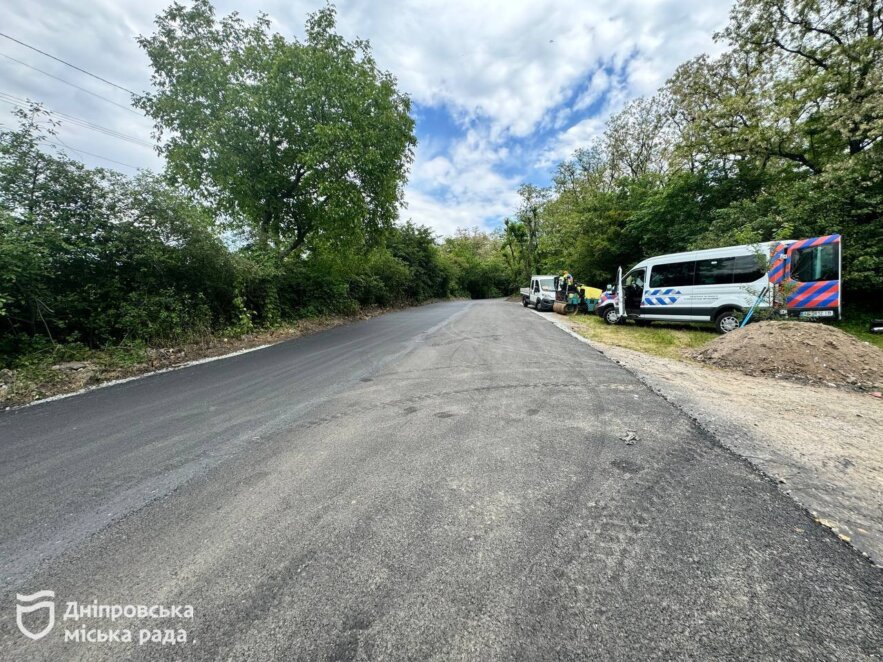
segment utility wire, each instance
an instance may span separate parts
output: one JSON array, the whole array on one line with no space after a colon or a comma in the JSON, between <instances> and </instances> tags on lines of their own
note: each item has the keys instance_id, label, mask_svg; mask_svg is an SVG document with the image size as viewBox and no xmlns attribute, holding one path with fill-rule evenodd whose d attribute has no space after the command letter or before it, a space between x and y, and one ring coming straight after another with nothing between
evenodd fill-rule
<instances>
[{"instance_id":1,"label":"utility wire","mask_svg":"<svg viewBox=\"0 0 883 662\"><path fill-rule=\"evenodd\" d=\"M71 115L62 112L44 108L49 114L63 118L71 125L89 129L134 144L150 148L154 146L151 142L95 123L88 120ZM0 102L6 103L26 110L30 108L29 101L4 92L0 91Z\"/></svg>"},{"instance_id":2,"label":"utility wire","mask_svg":"<svg viewBox=\"0 0 883 662\"><path fill-rule=\"evenodd\" d=\"M64 143L61 139L56 136L61 144L50 141L44 141L49 144L76 152L104 160L109 162L136 170L140 170L145 169L118 161L102 155L71 147Z\"/></svg>"},{"instance_id":3,"label":"utility wire","mask_svg":"<svg viewBox=\"0 0 883 662\"><path fill-rule=\"evenodd\" d=\"M94 130L112 137L119 138L134 143L149 147L154 145L142 138L134 136L109 128L79 117L47 108L42 103L34 102L38 104L42 110L50 115L65 119L71 125ZM0 102L6 103L13 106L27 110L31 108L31 101L14 96L0 91Z\"/></svg>"},{"instance_id":4,"label":"utility wire","mask_svg":"<svg viewBox=\"0 0 883 662\"><path fill-rule=\"evenodd\" d=\"M0 52L0 56L4 57L25 67L43 74L58 81L75 88L114 105L136 115L143 117L144 115L127 106L118 103L107 98L47 72L32 66L24 62Z\"/></svg>"},{"instance_id":5,"label":"utility wire","mask_svg":"<svg viewBox=\"0 0 883 662\"><path fill-rule=\"evenodd\" d=\"M43 55L105 83L135 96L137 94L131 90L90 72L80 67L48 53L40 49L30 45L0 31L0 36L4 37L12 41Z\"/></svg>"}]
</instances>

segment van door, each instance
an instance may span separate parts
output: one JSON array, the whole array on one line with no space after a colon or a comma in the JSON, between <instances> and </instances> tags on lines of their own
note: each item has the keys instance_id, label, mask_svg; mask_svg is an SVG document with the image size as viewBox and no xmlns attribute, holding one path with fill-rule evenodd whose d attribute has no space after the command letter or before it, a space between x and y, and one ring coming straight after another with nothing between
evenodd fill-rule
<instances>
[{"instance_id":1,"label":"van door","mask_svg":"<svg viewBox=\"0 0 883 662\"><path fill-rule=\"evenodd\" d=\"M639 268L628 273L623 280L623 292L624 306L626 314L630 316L640 314L644 291L646 268Z\"/></svg>"},{"instance_id":2,"label":"van door","mask_svg":"<svg viewBox=\"0 0 883 662\"><path fill-rule=\"evenodd\" d=\"M692 296L695 261L681 261L679 262L662 263L651 265L648 285L645 289L641 307L641 315L649 319L668 320L689 320L692 314Z\"/></svg>"},{"instance_id":3,"label":"van door","mask_svg":"<svg viewBox=\"0 0 883 662\"><path fill-rule=\"evenodd\" d=\"M788 310L804 317L833 317L840 318L841 308L840 286L841 274L841 236L836 234L800 240L790 245L787 250L785 271L790 280L790 289L787 293L786 305Z\"/></svg>"},{"instance_id":4,"label":"van door","mask_svg":"<svg viewBox=\"0 0 883 662\"><path fill-rule=\"evenodd\" d=\"M692 315L705 321L711 321L718 307L725 305L738 305L743 308L745 303L742 297L735 296L739 293L739 288L734 288L734 271L736 264L736 256L728 256L697 260L696 265L692 301Z\"/></svg>"}]
</instances>

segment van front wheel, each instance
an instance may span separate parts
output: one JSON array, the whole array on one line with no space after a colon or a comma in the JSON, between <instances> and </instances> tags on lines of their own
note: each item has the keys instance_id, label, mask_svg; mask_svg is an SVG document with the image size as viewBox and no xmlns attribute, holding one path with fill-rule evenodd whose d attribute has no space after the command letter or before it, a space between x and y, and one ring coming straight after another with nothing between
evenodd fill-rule
<instances>
[{"instance_id":1,"label":"van front wheel","mask_svg":"<svg viewBox=\"0 0 883 662\"><path fill-rule=\"evenodd\" d=\"M732 310L721 312L715 319L715 328L719 333L726 334L739 328L743 316L738 311Z\"/></svg>"},{"instance_id":2,"label":"van front wheel","mask_svg":"<svg viewBox=\"0 0 883 662\"><path fill-rule=\"evenodd\" d=\"M612 325L618 324L620 321L620 317L618 312L615 306L610 306L603 312L603 317L606 323Z\"/></svg>"}]
</instances>

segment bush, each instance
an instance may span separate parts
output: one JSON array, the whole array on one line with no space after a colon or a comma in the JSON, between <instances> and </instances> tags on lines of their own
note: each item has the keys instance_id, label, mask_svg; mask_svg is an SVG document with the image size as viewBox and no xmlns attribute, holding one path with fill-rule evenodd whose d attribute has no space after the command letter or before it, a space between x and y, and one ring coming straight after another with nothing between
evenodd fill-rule
<instances>
[{"instance_id":1,"label":"bush","mask_svg":"<svg viewBox=\"0 0 883 662\"><path fill-rule=\"evenodd\" d=\"M383 305L447 296L452 287L454 269L439 249L430 230L409 223L389 229L380 244L365 245L365 239L354 237L350 246L316 244L286 259L269 245L259 248L241 236L235 249L223 240L215 213L157 175L141 174L131 179L104 169L89 169L65 157L41 153L35 124L16 131L0 132L0 319L3 325L0 348L4 365L10 365L18 355L57 353L65 342L72 347L95 348L127 343L170 344L200 338L217 330L239 335L290 320L319 315L356 313L360 306Z\"/></svg>"},{"instance_id":2,"label":"bush","mask_svg":"<svg viewBox=\"0 0 883 662\"><path fill-rule=\"evenodd\" d=\"M137 292L129 294L119 305L119 317L117 325L124 337L141 339L149 343L168 344L185 342L208 335L212 329L212 318L210 310L203 296L199 294L193 296L170 289L165 289L154 293Z\"/></svg>"}]
</instances>

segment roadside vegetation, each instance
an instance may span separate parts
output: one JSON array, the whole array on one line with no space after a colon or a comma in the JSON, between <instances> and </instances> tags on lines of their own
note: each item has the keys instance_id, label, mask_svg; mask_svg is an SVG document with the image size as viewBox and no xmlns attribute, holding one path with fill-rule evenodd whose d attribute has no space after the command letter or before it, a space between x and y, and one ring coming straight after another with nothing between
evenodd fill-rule
<instances>
[{"instance_id":1,"label":"roadside vegetation","mask_svg":"<svg viewBox=\"0 0 883 662\"><path fill-rule=\"evenodd\" d=\"M309 17L304 41L287 41L271 32L266 18L250 26L235 16L217 18L210 4L200 0L185 8L175 4L157 18L155 34L139 39L154 67L154 90L134 100L154 121L168 170L129 177L107 169L88 167L51 147L56 142L54 116L36 105L19 113L20 126L0 132L0 392L63 381L53 364L82 361L104 373L146 365L150 348L203 345L300 325L305 320L354 316L361 312L457 296L495 296L503 292L492 271L499 252L485 235L465 232L441 241L427 228L396 220L415 141L409 101L390 74L377 69L366 42L348 42L335 33L335 10L329 6ZM303 83L292 93L295 78Z\"/></svg>"},{"instance_id":2,"label":"roadside vegetation","mask_svg":"<svg viewBox=\"0 0 883 662\"><path fill-rule=\"evenodd\" d=\"M715 340L719 335L709 326L682 324L671 322L654 322L649 326L639 326L629 322L613 326L607 324L600 318L594 315L573 315L568 318L574 329L587 338L608 345L630 349L661 357L686 360L688 352L698 349ZM883 337L868 331L868 318L855 322L844 322L832 325L862 341L883 350Z\"/></svg>"},{"instance_id":3,"label":"roadside vegetation","mask_svg":"<svg viewBox=\"0 0 883 662\"><path fill-rule=\"evenodd\" d=\"M878 306L876 315L869 312L863 313L861 311L852 313L845 316L843 320L832 323L832 325L847 333L851 334L860 340L870 343L880 349L883 349L883 334L875 334L870 332L870 325L873 320L880 319L880 311Z\"/></svg>"},{"instance_id":4,"label":"roadside vegetation","mask_svg":"<svg viewBox=\"0 0 883 662\"><path fill-rule=\"evenodd\" d=\"M711 327L706 328L687 324L667 323L654 324L650 326L640 326L630 323L613 326L607 324L600 318L594 315L574 315L569 318L572 326L582 335L591 340L605 344L634 350L666 358L685 359L685 351L694 350L719 337Z\"/></svg>"},{"instance_id":5,"label":"roadside vegetation","mask_svg":"<svg viewBox=\"0 0 883 662\"><path fill-rule=\"evenodd\" d=\"M873 0L850 2L790 0L739 0L732 9L730 24L715 37L725 49L719 57L700 56L681 65L655 96L634 100L607 121L603 134L555 166L554 184L546 189L526 184L520 189L521 204L497 238L512 291L527 284L530 274L572 272L578 281L602 288L613 279L619 265L626 269L646 257L680 251L842 233L845 328L860 335L871 316L883 316L879 295L883 284L883 16Z\"/></svg>"},{"instance_id":6,"label":"roadside vegetation","mask_svg":"<svg viewBox=\"0 0 883 662\"><path fill-rule=\"evenodd\" d=\"M717 57L700 56L683 64L655 96L634 100L608 120L603 134L555 166L552 187L521 186L519 207L494 233L469 228L443 239L398 217L416 141L409 100L390 73L378 69L367 41L347 41L336 32L333 5L309 15L302 40L274 35L267 17L248 24L236 15L218 17L207 0L172 5L156 18L154 33L138 38L153 68L152 89L132 100L153 122L166 171L128 177L106 169L92 169L52 149L53 117L36 105L20 115L20 126L0 133L0 371L39 370L98 351L112 364L140 363L148 349L251 335L321 315L346 316L368 309L456 296L501 297L526 284L531 274L571 271L579 281L604 288L617 270L650 255L715 246L842 233L846 330L877 344L881 341L865 331L870 317L879 317L883 272L883 20L874 1L739 0L733 8L730 23L717 37L725 51ZM592 318L587 328L611 342L650 342L669 354L706 338L706 330L618 327L604 329Z\"/></svg>"}]
</instances>

